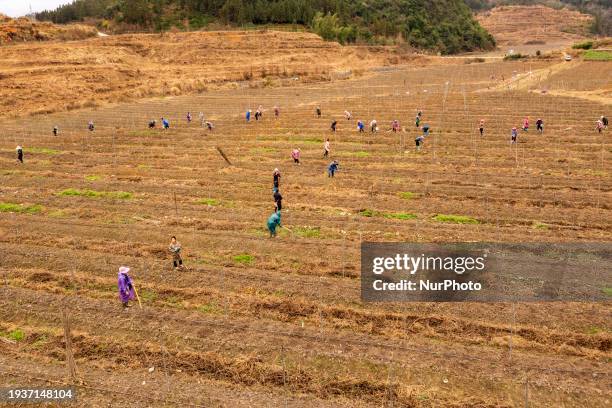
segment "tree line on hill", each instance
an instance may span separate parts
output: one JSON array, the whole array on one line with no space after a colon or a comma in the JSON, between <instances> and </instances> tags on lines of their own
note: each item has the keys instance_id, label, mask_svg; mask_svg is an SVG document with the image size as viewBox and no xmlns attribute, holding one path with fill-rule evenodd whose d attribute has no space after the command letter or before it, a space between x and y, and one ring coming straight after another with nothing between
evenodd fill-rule
<instances>
[{"instance_id":1,"label":"tree line on hill","mask_svg":"<svg viewBox=\"0 0 612 408\"><path fill-rule=\"evenodd\" d=\"M462 0L213 0L75 0L71 3L36 15L37 19L63 23L93 20L105 27L120 31L124 29L147 31L164 31L175 27L179 29L200 29L214 22L241 26L267 24L290 24L306 26L327 40L336 40L342 43L363 43L374 44L407 43L414 47L448 54L481 49L492 49L495 45L494 38L474 19L470 9Z\"/></svg>"},{"instance_id":2,"label":"tree line on hill","mask_svg":"<svg viewBox=\"0 0 612 408\"><path fill-rule=\"evenodd\" d=\"M481 11L490 9L497 6L506 5L542 5L554 8L570 7L583 13L593 15L593 20L590 29L593 34L612 36L612 0L465 0L469 7L476 11Z\"/></svg>"}]
</instances>

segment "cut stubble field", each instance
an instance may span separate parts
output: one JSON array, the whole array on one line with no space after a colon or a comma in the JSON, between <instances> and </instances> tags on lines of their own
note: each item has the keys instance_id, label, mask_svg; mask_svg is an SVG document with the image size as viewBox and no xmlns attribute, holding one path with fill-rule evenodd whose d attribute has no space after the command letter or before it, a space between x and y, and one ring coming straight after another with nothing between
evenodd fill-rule
<instances>
[{"instance_id":1,"label":"cut stubble field","mask_svg":"<svg viewBox=\"0 0 612 408\"><path fill-rule=\"evenodd\" d=\"M62 310L71 316L80 401L89 406L316 406L493 407L532 406L605 407L610 402L610 303L484 304L458 303L365 304L359 298L359 248L362 241L457 242L569 242L610 241L611 183L607 164L611 150L609 131L598 135L593 124L610 104L572 97L531 92L515 80L551 66L552 62L505 62L420 68L402 67L350 80L276 88L222 90L4 121L0 143L2 279L0 289L1 381L8 385L65 382ZM130 265L144 307L123 312L116 296L116 271L120 265ZM264 221L273 212L272 171L277 166L282 171L283 221L294 233L284 231L275 239L268 239ZM545 133L521 132L518 145L510 145L510 129L527 116L545 119ZM184 247L187 271L173 272L166 244L175 234ZM420 108L432 130L421 153L413 149L417 130L412 119ZM600 66L584 65L592 74L573 86L591 89L608 84ZM377 134L358 134L355 121L376 118L381 129ZM184 118L189 110L196 120L200 110L216 125L212 133ZM246 123L242 113L261 104L265 109L262 121ZM170 118L170 130L145 129L149 119ZM12 151L18 143L25 147L25 165L16 165ZM340 170L332 180L324 172L332 158L340 161ZM293 165L289 153L298 146L302 151L302 166ZM332 157L323 160L323 140L330 137ZM392 134L389 123L400 119L403 131ZM552 74L540 81L561 88ZM485 134L481 138L476 127L485 118ZM215 148L221 147L233 165L228 165ZM281 106L280 119L273 118L272 106ZM332 119L338 120L338 133L328 130ZM94 133L85 130L89 119L97 124ZM314 110L320 104L324 117L317 120ZM354 114L350 122L342 117L346 108ZM52 136L53 125L60 127L60 136ZM13 340L17 329L25 336Z\"/></svg>"}]
</instances>

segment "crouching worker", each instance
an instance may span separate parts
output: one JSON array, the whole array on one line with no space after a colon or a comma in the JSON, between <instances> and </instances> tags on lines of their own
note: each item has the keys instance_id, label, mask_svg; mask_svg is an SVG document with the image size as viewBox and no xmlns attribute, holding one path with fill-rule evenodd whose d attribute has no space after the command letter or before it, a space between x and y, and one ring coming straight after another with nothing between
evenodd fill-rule
<instances>
[{"instance_id":1,"label":"crouching worker","mask_svg":"<svg viewBox=\"0 0 612 408\"><path fill-rule=\"evenodd\" d=\"M281 226L281 215L280 211L276 211L276 212L272 214L269 218L267 222L267 226L270 233L270 238L272 238L276 236L276 228Z\"/></svg>"},{"instance_id":2,"label":"crouching worker","mask_svg":"<svg viewBox=\"0 0 612 408\"><path fill-rule=\"evenodd\" d=\"M171 237L171 242L169 246L169 249L173 256L173 265L175 270L182 269L184 268L181 253L181 246L179 242L177 240L175 236Z\"/></svg>"},{"instance_id":3,"label":"crouching worker","mask_svg":"<svg viewBox=\"0 0 612 408\"><path fill-rule=\"evenodd\" d=\"M119 268L118 279L118 283L119 297L121 301L124 308L125 309L132 306L129 305L129 301L135 299L135 291L131 279L128 274L131 268L123 266Z\"/></svg>"}]
</instances>

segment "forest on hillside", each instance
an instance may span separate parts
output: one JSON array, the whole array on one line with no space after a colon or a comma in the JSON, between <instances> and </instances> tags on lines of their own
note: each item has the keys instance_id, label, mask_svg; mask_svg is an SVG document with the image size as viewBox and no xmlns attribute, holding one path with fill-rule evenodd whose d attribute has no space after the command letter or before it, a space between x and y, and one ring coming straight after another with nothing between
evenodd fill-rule
<instances>
[{"instance_id":1,"label":"forest on hillside","mask_svg":"<svg viewBox=\"0 0 612 408\"><path fill-rule=\"evenodd\" d=\"M289 24L305 26L328 40L336 40L342 43L363 43L374 44L407 43L414 47L449 54L480 49L492 49L495 45L494 38L474 19L470 9L463 0L228 0L76 0L71 3L36 15L38 19L62 23L81 21L93 21L105 28L118 32L125 31L163 31L171 29L201 29L215 23L243 26L267 24Z\"/></svg>"}]
</instances>

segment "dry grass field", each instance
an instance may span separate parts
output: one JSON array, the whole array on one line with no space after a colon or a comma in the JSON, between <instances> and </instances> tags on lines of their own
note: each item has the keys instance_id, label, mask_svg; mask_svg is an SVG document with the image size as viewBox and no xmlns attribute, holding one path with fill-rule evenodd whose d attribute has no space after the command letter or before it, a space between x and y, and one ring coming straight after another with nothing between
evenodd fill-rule
<instances>
[{"instance_id":1,"label":"dry grass field","mask_svg":"<svg viewBox=\"0 0 612 408\"><path fill-rule=\"evenodd\" d=\"M565 47L588 36L588 27L592 20L591 16L573 10L565 9L558 10L540 5L532 6L499 6L489 11L478 14L477 19L481 25L489 31L495 37L498 47L505 52L512 48L515 52L534 54L536 50L547 51Z\"/></svg>"},{"instance_id":2,"label":"dry grass field","mask_svg":"<svg viewBox=\"0 0 612 408\"><path fill-rule=\"evenodd\" d=\"M80 406L249 407L608 407L610 403L611 303L482 304L472 303L365 304L359 300L359 248L362 241L453 242L582 242L611 240L610 130L597 134L594 120L610 109L610 99L593 100L531 91L546 80L551 91L577 78L566 71L544 75L557 61L385 67L351 79L257 87L239 81L244 71L260 72L283 45L283 33L235 34L258 38L260 58L251 65L252 49L169 55L152 53L171 43L173 37L161 38L146 54L139 46L145 35L73 43L74 64L65 62L50 43L47 55L27 55L12 82L24 80L28 68L41 91L27 88L25 97L3 107L8 117L48 107L51 86L64 104L65 80L81 77L84 100L130 95L130 99L156 94L156 70L178 72L169 89L187 82L195 94L142 99L68 111L5 119L0 127L0 382L5 385L58 385L67 383L64 326L70 320ZM284 59L289 75L327 75L335 69L358 66L355 49L341 48L301 34L293 42L298 60ZM264 222L273 211L272 170L282 170L283 224L291 229L270 240ZM128 264L143 303L124 312L117 298L117 268ZM568 88L578 91L609 86L609 62L580 64L580 82ZM518 144L510 145L510 129L526 116L545 119L545 134L521 133ZM414 151L414 116L419 108L433 131L421 152ZM173 234L182 242L187 271L173 272L167 247ZM381 132L358 134L355 120L378 120ZM244 122L244 110L264 106L263 121ZM147 129L147 121L164 116L170 120L170 130ZM339 159L341 169L333 180L324 175L330 159ZM237 82L232 88L208 89L204 79ZM10 59L38 44L0 49ZM199 111L216 124L213 133L198 126ZM112 41L107 55L88 55L90 43L98 49ZM15 145L24 145L25 164L15 163ZM299 146L303 165L293 165L289 152ZM322 159L323 140L330 137L332 158ZM181 76L198 71L202 89ZM470 217L442 223L434 217L441 214ZM67 72L52 85L44 71ZM400 119L403 129L398 135L389 130L392 119ZM477 133L479 119L487 121L484 138ZM339 121L337 134L328 130L332 119ZM217 146L227 153L231 166L217 153ZM273 118L272 106L281 107L280 119ZM342 118L345 108L353 112L353 121ZM94 133L86 130L89 119L97 124ZM314 109L320 104L324 116L317 120ZM116 53L118 42L125 43L125 53ZM116 76L117 88L103 89ZM188 110L195 116L192 124L184 119ZM96 67L79 62L88 59L98 61ZM342 66L330 56L342 56Z\"/></svg>"},{"instance_id":3,"label":"dry grass field","mask_svg":"<svg viewBox=\"0 0 612 408\"><path fill-rule=\"evenodd\" d=\"M372 68L401 63L409 56L384 47L341 47L338 43L326 42L314 34L276 31L227 31L223 32L205 32L127 35L104 37L80 41L43 43L31 42L0 48L0 86L3 90L3 97L0 103L0 116L20 116L28 114L42 114L100 106L110 102L124 102L145 97L192 94L223 88L235 89L248 81L252 86L267 87L296 82L324 81L361 75Z\"/></svg>"}]
</instances>

